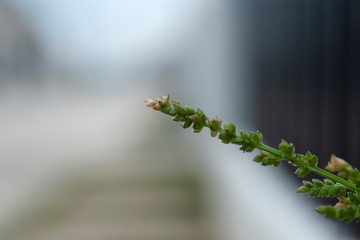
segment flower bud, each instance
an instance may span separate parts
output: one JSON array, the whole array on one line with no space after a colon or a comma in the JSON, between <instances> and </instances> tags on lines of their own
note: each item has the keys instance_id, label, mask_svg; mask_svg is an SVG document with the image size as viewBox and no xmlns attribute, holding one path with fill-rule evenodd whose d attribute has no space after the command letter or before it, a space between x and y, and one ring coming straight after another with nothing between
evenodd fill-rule
<instances>
[{"instance_id":1,"label":"flower bud","mask_svg":"<svg viewBox=\"0 0 360 240\"><path fill-rule=\"evenodd\" d=\"M214 120L215 123L220 127L222 123L222 119L217 116Z\"/></svg>"},{"instance_id":2,"label":"flower bud","mask_svg":"<svg viewBox=\"0 0 360 240\"><path fill-rule=\"evenodd\" d=\"M343 170L343 169L347 163L347 162L340 158L339 158L332 154L331 159L330 157L330 162L328 164L325 168L325 169L330 171L332 172L339 171Z\"/></svg>"},{"instance_id":3,"label":"flower bud","mask_svg":"<svg viewBox=\"0 0 360 240\"><path fill-rule=\"evenodd\" d=\"M165 96L161 95L160 99L158 99L158 102L161 104L159 105L165 106L169 105L169 95Z\"/></svg>"},{"instance_id":4,"label":"flower bud","mask_svg":"<svg viewBox=\"0 0 360 240\"><path fill-rule=\"evenodd\" d=\"M146 99L144 102L146 103L146 107L149 107L155 110L159 110L161 109L160 102L159 104L160 99L148 98L150 99Z\"/></svg>"},{"instance_id":5,"label":"flower bud","mask_svg":"<svg viewBox=\"0 0 360 240\"><path fill-rule=\"evenodd\" d=\"M335 210L336 209L345 207L350 204L350 201L348 199L344 198L338 198L339 200L339 202L334 205Z\"/></svg>"},{"instance_id":6,"label":"flower bud","mask_svg":"<svg viewBox=\"0 0 360 240\"><path fill-rule=\"evenodd\" d=\"M298 193L303 193L307 192L307 188L304 186L299 187L296 191Z\"/></svg>"}]
</instances>

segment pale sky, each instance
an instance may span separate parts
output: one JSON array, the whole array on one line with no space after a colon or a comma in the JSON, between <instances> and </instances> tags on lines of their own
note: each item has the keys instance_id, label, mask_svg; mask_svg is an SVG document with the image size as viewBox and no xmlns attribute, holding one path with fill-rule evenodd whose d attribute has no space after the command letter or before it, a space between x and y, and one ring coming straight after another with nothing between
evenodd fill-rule
<instances>
[{"instance_id":1,"label":"pale sky","mask_svg":"<svg viewBox=\"0 0 360 240\"><path fill-rule=\"evenodd\" d=\"M92 0L64 0L60 1L50 0L14 0L10 3L14 5L24 14L24 17L39 36L42 45L45 49L50 61L59 62L63 64L69 63L74 64L95 61L101 62L112 61L136 61L145 57L159 52L171 54L171 49L179 49L186 36L191 30L193 24L201 11L204 11L204 0Z\"/></svg>"}]
</instances>

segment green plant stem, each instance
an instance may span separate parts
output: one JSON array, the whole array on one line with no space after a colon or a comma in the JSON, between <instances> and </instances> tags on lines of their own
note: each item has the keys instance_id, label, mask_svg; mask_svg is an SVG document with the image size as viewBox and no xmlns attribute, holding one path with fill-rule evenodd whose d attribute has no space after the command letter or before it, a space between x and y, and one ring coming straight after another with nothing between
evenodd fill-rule
<instances>
[{"instance_id":1,"label":"green plant stem","mask_svg":"<svg viewBox=\"0 0 360 240\"><path fill-rule=\"evenodd\" d=\"M261 142L254 147L263 150L290 162L296 166L305 167L309 169L313 172L317 174L333 181L341 184L345 186L346 188L355 192L358 192L356 185L348 181L318 167L307 164L308 165L304 166L304 162L300 159L299 160L294 153L294 157L285 156L282 152L276 149L266 145ZM163 98L162 96L163 100L159 99L149 99L146 101L164 101L158 107L160 108L154 110L159 110L163 109L167 107L170 108L165 111L162 111L163 113L174 117L178 114L178 111L175 112L175 109L170 107L168 97ZM185 122L184 118L185 119L189 119L189 113L185 113L182 120L175 120L178 121ZM202 125L204 127L210 128L210 124L207 122L203 122ZM224 131L219 125L217 131ZM240 137L236 133L233 138ZM171 108L174 112L169 111ZM179 104L178 108L181 108ZM191 113L191 115L193 114L195 113ZM199 131L201 131L201 127Z\"/></svg>"},{"instance_id":2,"label":"green plant stem","mask_svg":"<svg viewBox=\"0 0 360 240\"><path fill-rule=\"evenodd\" d=\"M306 166L311 169L311 171L319 175L331 180L335 182L337 182L343 185L347 188L351 190L356 192L358 191L356 187L356 185L337 176L333 174L318 167L309 165L310 166ZM302 166L302 161L296 158L287 158L278 150L262 143L257 144L257 148L273 154L291 162L298 166Z\"/></svg>"},{"instance_id":3,"label":"green plant stem","mask_svg":"<svg viewBox=\"0 0 360 240\"><path fill-rule=\"evenodd\" d=\"M322 169L318 167L313 166L309 166L307 167L311 169L311 171L319 175L336 182L340 183L350 190L357 192L357 188L356 188L355 184L349 182L337 176ZM273 154L280 157L284 157L283 156L279 150L273 148L262 143L258 144L257 148ZM295 158L291 159L285 159L296 164L297 165L301 165L301 161Z\"/></svg>"},{"instance_id":4,"label":"green plant stem","mask_svg":"<svg viewBox=\"0 0 360 240\"><path fill-rule=\"evenodd\" d=\"M325 178L323 181L316 179L312 179L312 182L308 181L303 181L303 186L299 187L295 192L302 193L307 193L311 197L338 197L339 202L334 206L322 206L316 209L318 213L323 214L327 218L349 222L353 221L360 222L360 181L360 172L357 168L352 168L347 162L333 155L325 169L317 168L318 158L309 152L305 154L296 154L294 144L282 140L277 149L263 144L263 136L259 131L248 133L240 130L240 134L236 134L236 126L232 123L226 123L222 129L222 119L218 117L214 118L207 117L201 109L194 110L193 108L186 106L181 106L179 101L173 100L171 105L169 95L158 98L150 98L145 100L146 106L173 117L173 121L179 122L183 122L182 128L193 127L195 133L200 133L204 127L209 128L211 137L218 137L223 143L227 144L231 143L240 146L240 150L244 152L251 152L255 149L260 150L260 153L254 157L253 161L265 166L273 165L275 167L279 166L282 160L286 161L297 168L295 174L301 177L305 177L310 171ZM332 174L338 171L338 175Z\"/></svg>"}]
</instances>

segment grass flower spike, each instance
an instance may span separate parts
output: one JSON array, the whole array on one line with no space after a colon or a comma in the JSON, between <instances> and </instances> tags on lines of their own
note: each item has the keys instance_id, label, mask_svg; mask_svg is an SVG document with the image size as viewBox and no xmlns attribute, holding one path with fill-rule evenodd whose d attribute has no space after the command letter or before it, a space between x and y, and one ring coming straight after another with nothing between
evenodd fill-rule
<instances>
[{"instance_id":1,"label":"grass flower spike","mask_svg":"<svg viewBox=\"0 0 360 240\"><path fill-rule=\"evenodd\" d=\"M159 98L150 98L145 100L146 106L170 116L176 122L182 122L182 128L188 128L192 126L194 133L200 133L203 128L209 128L211 137L218 137L223 143L239 145L242 152L251 152L256 149L260 150L258 155L252 160L264 166L271 165L275 167L279 166L283 161L287 162L296 168L295 173L300 178L305 177L310 171L324 178L322 180L318 179L312 179L312 181L303 181L303 185L296 190L297 193L306 193L311 197L337 197L339 201L335 206L321 206L315 210L329 219L338 220L349 222L353 221L360 222L360 173L358 169L352 167L344 160L332 155L329 164L324 169L317 167L318 159L313 153L300 154L296 153L294 145L283 140L276 149L266 145L262 142L263 138L262 134L258 131L249 133L242 131L237 132L236 127L233 123L225 123L222 127L222 120L218 117L215 118L207 117L201 109L194 110L193 108L186 106L181 106L179 101L175 100L170 104L169 96L162 96ZM333 174L337 171L337 175Z\"/></svg>"}]
</instances>

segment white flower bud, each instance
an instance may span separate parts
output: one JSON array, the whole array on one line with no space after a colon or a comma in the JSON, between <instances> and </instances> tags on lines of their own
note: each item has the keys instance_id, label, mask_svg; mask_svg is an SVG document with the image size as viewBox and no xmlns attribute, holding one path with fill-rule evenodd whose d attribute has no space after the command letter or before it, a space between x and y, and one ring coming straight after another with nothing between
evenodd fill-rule
<instances>
[{"instance_id":1,"label":"white flower bud","mask_svg":"<svg viewBox=\"0 0 360 240\"><path fill-rule=\"evenodd\" d=\"M146 107L150 107L155 110L160 110L161 108L159 101L161 99L148 98L150 99L146 99L144 102L146 103Z\"/></svg>"},{"instance_id":2,"label":"white flower bud","mask_svg":"<svg viewBox=\"0 0 360 240\"><path fill-rule=\"evenodd\" d=\"M336 209L342 208L346 206L347 205L342 202L339 202L335 204L334 207Z\"/></svg>"},{"instance_id":3,"label":"white flower bud","mask_svg":"<svg viewBox=\"0 0 360 240\"><path fill-rule=\"evenodd\" d=\"M169 94L168 96L164 96L162 94L159 100L158 98L158 102L162 105L169 105Z\"/></svg>"},{"instance_id":4,"label":"white flower bud","mask_svg":"<svg viewBox=\"0 0 360 240\"><path fill-rule=\"evenodd\" d=\"M339 158L332 154L331 159L330 157L330 162L328 164L325 168L325 169L330 171L333 172L337 171L341 171L343 168L347 163L346 161L340 158Z\"/></svg>"},{"instance_id":5,"label":"white flower bud","mask_svg":"<svg viewBox=\"0 0 360 240\"><path fill-rule=\"evenodd\" d=\"M219 126L221 126L222 122L222 119L217 116L214 120L217 124Z\"/></svg>"},{"instance_id":6,"label":"white flower bud","mask_svg":"<svg viewBox=\"0 0 360 240\"><path fill-rule=\"evenodd\" d=\"M219 127L221 126L222 120L222 119L218 117L214 118L216 119L208 117L207 120L207 121L209 125L213 123L214 123Z\"/></svg>"}]
</instances>

